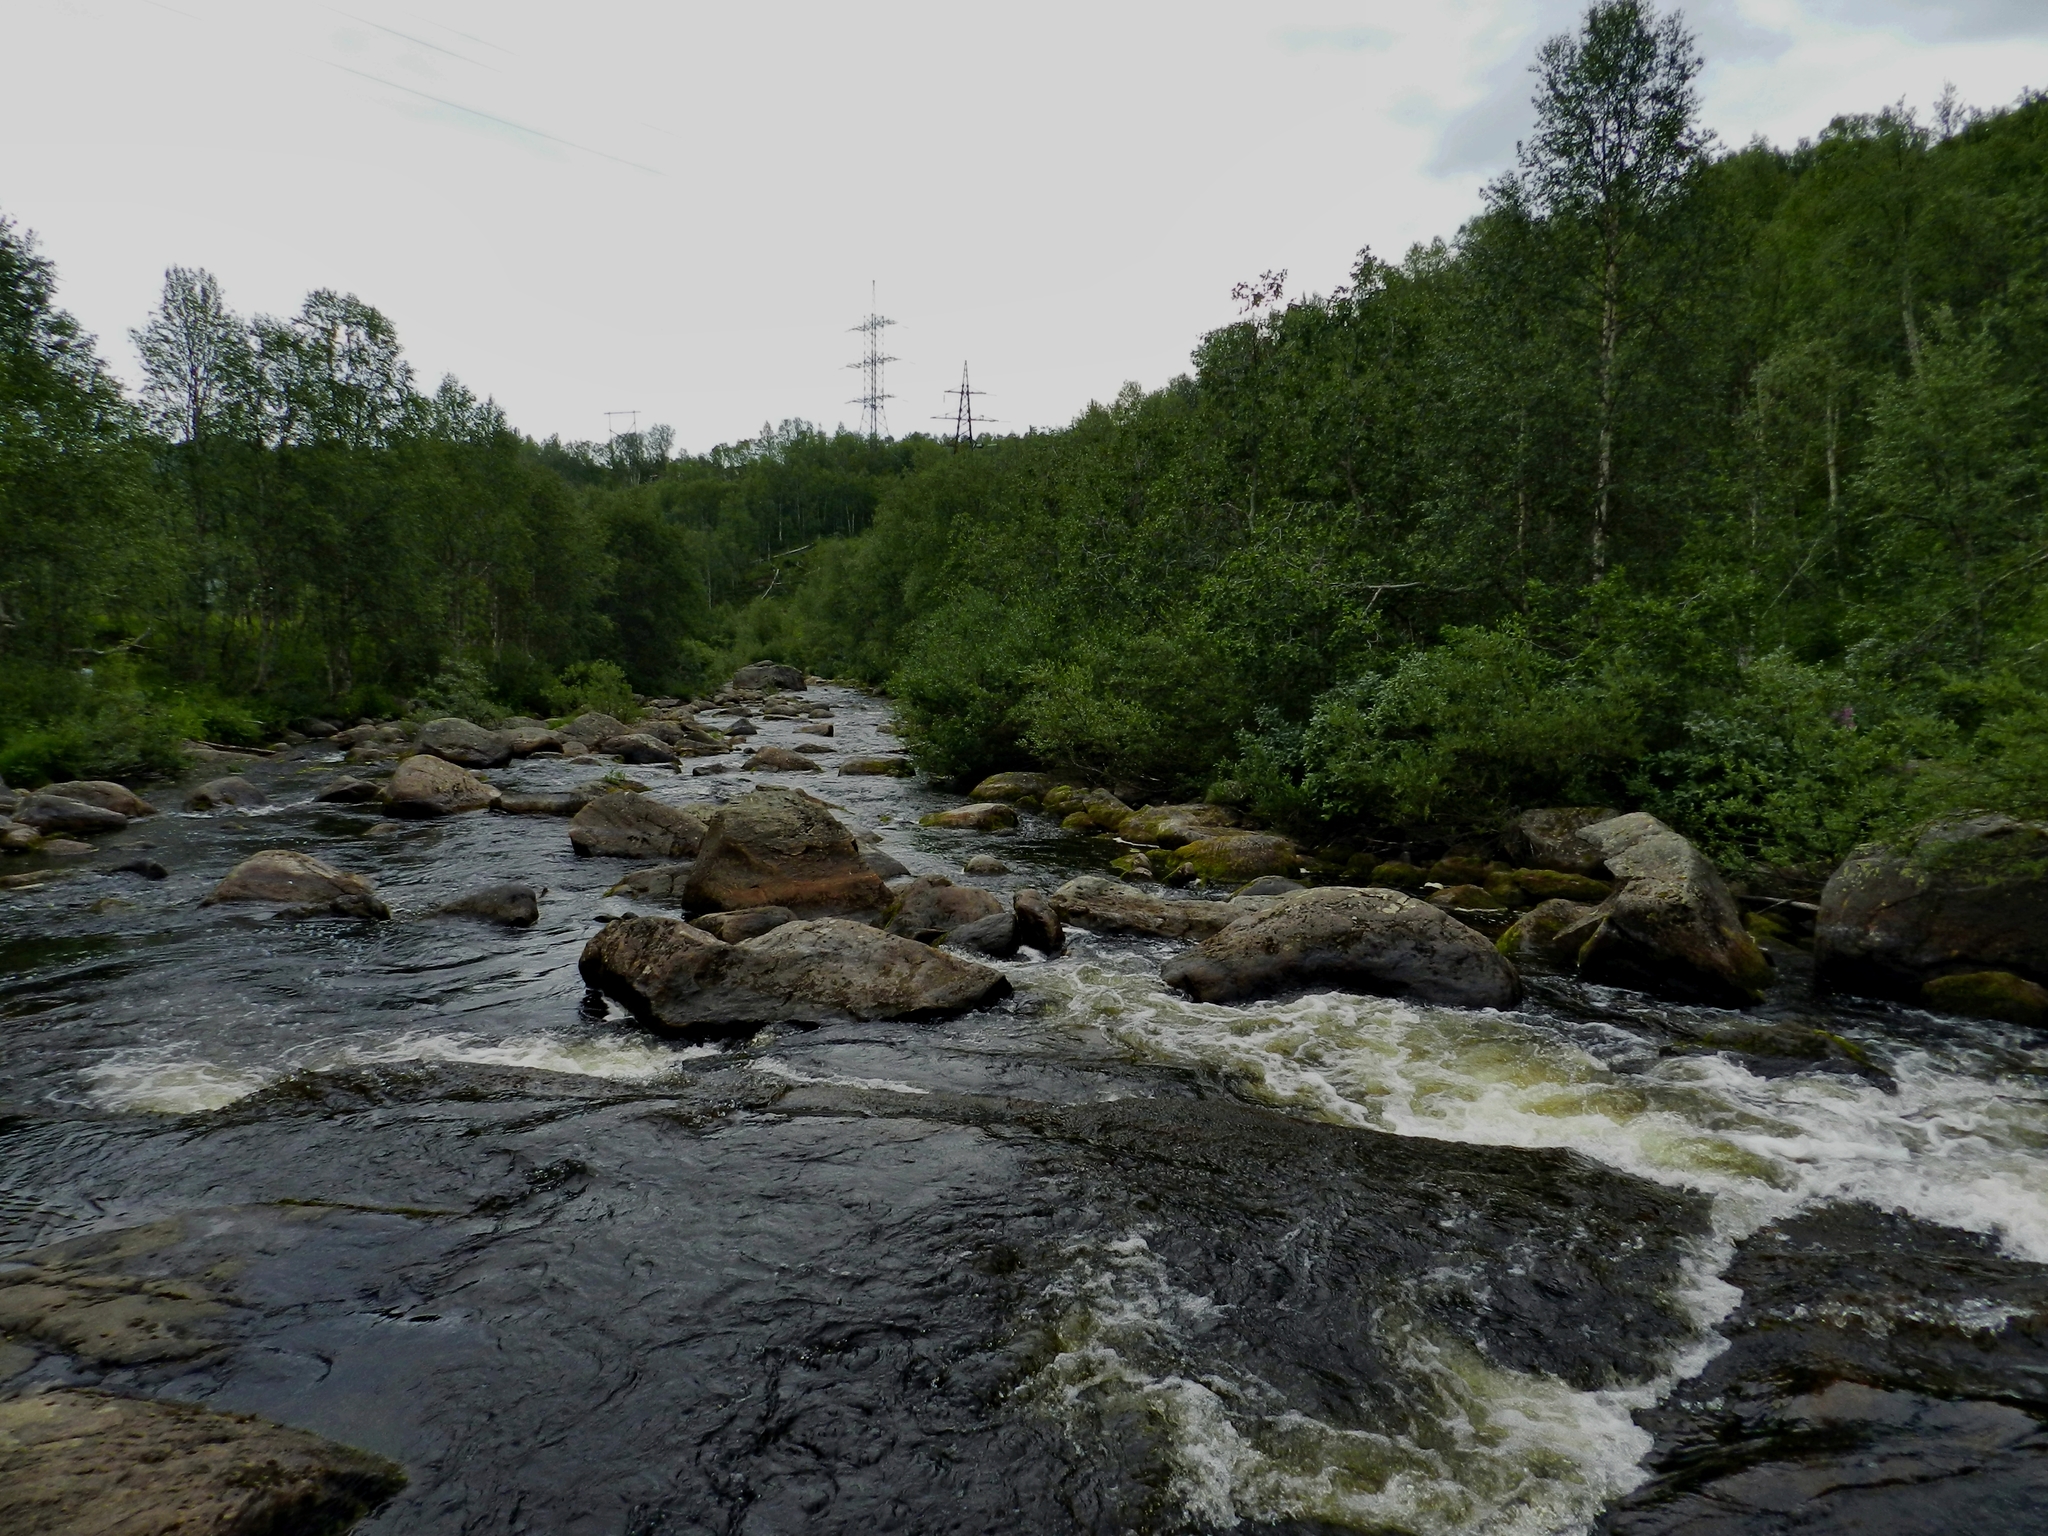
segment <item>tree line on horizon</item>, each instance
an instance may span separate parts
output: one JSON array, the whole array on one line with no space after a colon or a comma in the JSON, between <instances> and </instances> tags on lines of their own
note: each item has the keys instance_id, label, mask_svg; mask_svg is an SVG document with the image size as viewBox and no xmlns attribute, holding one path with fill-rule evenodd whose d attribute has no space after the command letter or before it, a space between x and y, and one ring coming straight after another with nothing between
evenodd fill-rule
<instances>
[{"instance_id":1,"label":"tree line on horizon","mask_svg":"<svg viewBox=\"0 0 2048 1536\"><path fill-rule=\"evenodd\" d=\"M421 695L523 708L566 697L580 666L613 663L643 692L683 692L760 655L890 687L924 767L950 776L1039 762L1153 795L1216 794L1285 825L1458 832L1538 801L1645 805L1732 861L1806 869L1922 815L1963 807L2048 812L2048 525L2040 500L2048 338L2048 100L1841 117L1795 148L1719 146L1698 122L1698 54L1680 19L1633 0L1602 0L1539 54L1532 132L1460 231L1389 262L1365 251L1338 292L1290 297L1279 272L1239 286L1240 319L1200 339L1188 375L1090 407L1069 426L953 448L922 436L883 442L792 423L696 456L656 432L599 445L526 440L452 379L420 392L383 317L354 299L321 291L291 320L235 318L206 274L172 269L160 311L136 334L148 385L128 402L52 297L52 274L21 235L0 231L0 767L118 752L144 718L219 731L316 709L372 712Z\"/></svg>"}]
</instances>

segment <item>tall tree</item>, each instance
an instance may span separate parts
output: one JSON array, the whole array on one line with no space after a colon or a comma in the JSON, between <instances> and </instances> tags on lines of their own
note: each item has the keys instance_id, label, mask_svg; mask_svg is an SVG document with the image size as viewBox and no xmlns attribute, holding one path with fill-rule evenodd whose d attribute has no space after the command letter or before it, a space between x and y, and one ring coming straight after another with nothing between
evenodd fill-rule
<instances>
[{"instance_id":1,"label":"tall tree","mask_svg":"<svg viewBox=\"0 0 2048 1536\"><path fill-rule=\"evenodd\" d=\"M247 398L253 360L247 325L227 307L218 281L209 271L174 266L167 269L159 308L144 327L129 333L143 364L142 403L153 428L174 442L194 443L218 429L234 430L238 405Z\"/></svg>"},{"instance_id":2,"label":"tall tree","mask_svg":"<svg viewBox=\"0 0 2048 1536\"><path fill-rule=\"evenodd\" d=\"M1539 212L1583 222L1593 231L1599 315L1597 354L1597 461L1591 532L1592 565L1597 576L1606 568L1614 477L1614 433L1620 387L1619 358L1625 330L1633 321L1626 309L1632 263L1651 224L1679 199L1703 161L1709 138L1697 125L1698 101L1692 83L1703 64L1678 12L1659 18L1642 0L1596 0L1578 35L1560 34L1547 41L1538 54L1535 135L1518 147L1523 187Z\"/></svg>"}]
</instances>

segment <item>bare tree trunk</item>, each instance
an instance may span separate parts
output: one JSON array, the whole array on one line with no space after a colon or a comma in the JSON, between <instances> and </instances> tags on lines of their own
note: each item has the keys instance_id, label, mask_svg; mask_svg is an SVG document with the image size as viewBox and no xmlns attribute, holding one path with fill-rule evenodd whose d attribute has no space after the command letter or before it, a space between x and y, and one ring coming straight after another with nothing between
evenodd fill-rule
<instances>
[{"instance_id":1,"label":"bare tree trunk","mask_svg":"<svg viewBox=\"0 0 2048 1536\"><path fill-rule=\"evenodd\" d=\"M1612 480L1613 421L1615 388L1615 368L1619 323L1619 253L1610 237L1605 265L1601 343L1597 486L1591 545L1593 571L1596 579L1605 573Z\"/></svg>"}]
</instances>

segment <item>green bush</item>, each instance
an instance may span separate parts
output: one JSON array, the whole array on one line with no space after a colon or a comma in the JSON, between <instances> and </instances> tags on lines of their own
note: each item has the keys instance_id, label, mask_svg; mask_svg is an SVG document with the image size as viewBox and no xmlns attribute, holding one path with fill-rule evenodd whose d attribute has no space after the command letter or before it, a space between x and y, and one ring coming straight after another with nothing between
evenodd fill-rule
<instances>
[{"instance_id":1,"label":"green bush","mask_svg":"<svg viewBox=\"0 0 2048 1536\"><path fill-rule=\"evenodd\" d=\"M568 716L590 711L601 712L624 722L636 721L641 713L634 701L632 688L623 669L611 661L596 660L573 664L563 669L559 682L547 687L543 694L555 716Z\"/></svg>"},{"instance_id":2,"label":"green bush","mask_svg":"<svg viewBox=\"0 0 2048 1536\"><path fill-rule=\"evenodd\" d=\"M459 659L447 663L419 692L415 701L415 713L430 718L459 717L487 727L510 713L504 705L492 697L490 680L484 669L474 662Z\"/></svg>"}]
</instances>

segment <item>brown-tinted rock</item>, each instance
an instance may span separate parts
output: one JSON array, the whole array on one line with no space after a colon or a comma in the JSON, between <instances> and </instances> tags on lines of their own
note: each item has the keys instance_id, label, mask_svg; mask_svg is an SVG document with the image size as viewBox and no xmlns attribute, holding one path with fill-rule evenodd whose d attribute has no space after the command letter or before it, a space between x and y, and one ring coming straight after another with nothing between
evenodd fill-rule
<instances>
[{"instance_id":1,"label":"brown-tinted rock","mask_svg":"<svg viewBox=\"0 0 2048 1536\"><path fill-rule=\"evenodd\" d=\"M1580 828L1576 835L1593 848L1617 881L1616 893L1601 905L1599 922L1578 953L1578 972L1585 979L1643 990L1679 1000L1742 1008L1761 1000L1773 978L1772 967L1745 928L1732 895L1712 865L1687 840L1647 813L1637 812Z\"/></svg>"},{"instance_id":2,"label":"brown-tinted rock","mask_svg":"<svg viewBox=\"0 0 2048 1536\"><path fill-rule=\"evenodd\" d=\"M421 819L488 809L497 797L497 790L450 760L424 753L403 759L382 789L381 799L392 816Z\"/></svg>"},{"instance_id":3,"label":"brown-tinted rock","mask_svg":"<svg viewBox=\"0 0 2048 1536\"><path fill-rule=\"evenodd\" d=\"M1206 938L1243 916L1219 902L1171 899L1143 893L1122 882L1099 876L1083 876L1066 883L1051 895L1051 908L1064 923L1102 933L1130 933L1169 938Z\"/></svg>"},{"instance_id":4,"label":"brown-tinted rock","mask_svg":"<svg viewBox=\"0 0 2048 1536\"><path fill-rule=\"evenodd\" d=\"M637 917L612 922L586 946L579 966L586 984L619 1002L644 1023L669 1029L733 1030L780 1022L827 1023L934 1018L958 1014L1008 994L1009 984L999 971L859 923L833 918L785 923L739 944L725 944L700 928L671 918Z\"/></svg>"},{"instance_id":5,"label":"brown-tinted rock","mask_svg":"<svg viewBox=\"0 0 2048 1536\"><path fill-rule=\"evenodd\" d=\"M762 906L785 906L804 917L879 912L890 903L888 888L864 859L852 833L821 804L799 791L763 787L717 810L709 820L685 900L694 909L734 910Z\"/></svg>"},{"instance_id":6,"label":"brown-tinted rock","mask_svg":"<svg viewBox=\"0 0 2048 1536\"><path fill-rule=\"evenodd\" d=\"M503 766L513 756L510 744L504 736L458 717L445 717L426 722L420 729L417 740L417 752L442 758L459 766L470 768L493 768Z\"/></svg>"},{"instance_id":7,"label":"brown-tinted rock","mask_svg":"<svg viewBox=\"0 0 2048 1536\"><path fill-rule=\"evenodd\" d=\"M34 792L20 797L11 819L44 837L62 834L90 834L117 831L128 825L128 818L119 812L47 791Z\"/></svg>"},{"instance_id":8,"label":"brown-tinted rock","mask_svg":"<svg viewBox=\"0 0 2048 1536\"><path fill-rule=\"evenodd\" d=\"M886 931L927 942L958 927L1005 912L1002 899L980 888L955 886L943 876L920 876L900 892L889 910L885 924Z\"/></svg>"},{"instance_id":9,"label":"brown-tinted rock","mask_svg":"<svg viewBox=\"0 0 2048 1536\"><path fill-rule=\"evenodd\" d=\"M1017 825L1017 812L1009 805L999 801L986 801L963 807L929 814L920 818L920 825L937 828L988 832L1012 829Z\"/></svg>"},{"instance_id":10,"label":"brown-tinted rock","mask_svg":"<svg viewBox=\"0 0 2048 1536\"><path fill-rule=\"evenodd\" d=\"M0 1527L13 1536L282 1536L337 1536L387 1501L407 1481L401 1468L380 1457L247 1415L218 1413L191 1403L127 1398L74 1387L0 1402Z\"/></svg>"},{"instance_id":11,"label":"brown-tinted rock","mask_svg":"<svg viewBox=\"0 0 2048 1536\"><path fill-rule=\"evenodd\" d=\"M614 717L604 713L592 711L580 714L561 728L562 737L590 746L602 741L629 733L629 727Z\"/></svg>"},{"instance_id":12,"label":"brown-tinted rock","mask_svg":"<svg viewBox=\"0 0 2048 1536\"><path fill-rule=\"evenodd\" d=\"M768 771L772 772L799 771L815 772L820 771L819 765L809 757L787 748L771 745L760 748L747 759L744 766L748 771Z\"/></svg>"},{"instance_id":13,"label":"brown-tinted rock","mask_svg":"<svg viewBox=\"0 0 2048 1536\"><path fill-rule=\"evenodd\" d=\"M1482 886L1467 884L1445 886L1430 893L1426 899L1430 905L1443 910L1473 909L1478 910L1499 910L1502 904Z\"/></svg>"},{"instance_id":14,"label":"brown-tinted rock","mask_svg":"<svg viewBox=\"0 0 2048 1536\"><path fill-rule=\"evenodd\" d=\"M606 895L624 895L640 899L682 898L692 866L689 862L672 862L630 870L606 890Z\"/></svg>"},{"instance_id":15,"label":"brown-tinted rock","mask_svg":"<svg viewBox=\"0 0 2048 1536\"><path fill-rule=\"evenodd\" d=\"M598 750L603 753L618 756L628 763L639 764L673 764L677 759L678 754L675 748L652 735L642 732L631 732L604 739L598 745Z\"/></svg>"},{"instance_id":16,"label":"brown-tinted rock","mask_svg":"<svg viewBox=\"0 0 2048 1536\"><path fill-rule=\"evenodd\" d=\"M157 808L121 784L110 781L68 781L46 785L42 793L59 796L101 808L131 819L157 814Z\"/></svg>"},{"instance_id":17,"label":"brown-tinted rock","mask_svg":"<svg viewBox=\"0 0 2048 1536\"><path fill-rule=\"evenodd\" d=\"M1480 935L1426 903L1392 890L1334 887L1296 892L1212 936L1193 952L1175 959L1161 971L1164 981L1203 1002L1227 1002L1327 989L1359 991L1451 1006L1506 1008L1520 1001L1521 985L1512 965Z\"/></svg>"},{"instance_id":18,"label":"brown-tinted rock","mask_svg":"<svg viewBox=\"0 0 2048 1536\"><path fill-rule=\"evenodd\" d=\"M506 814L576 816L594 797L589 791L570 791L553 793L501 793L493 808Z\"/></svg>"},{"instance_id":19,"label":"brown-tinted rock","mask_svg":"<svg viewBox=\"0 0 2048 1536\"><path fill-rule=\"evenodd\" d=\"M1927 982L1946 974L2001 971L2048 984L2048 824L1986 815L1937 822L1898 844L1860 847L1831 876L1823 892L1814 932L1818 972L1828 985L1851 991L1913 1000Z\"/></svg>"},{"instance_id":20,"label":"brown-tinted rock","mask_svg":"<svg viewBox=\"0 0 2048 1536\"><path fill-rule=\"evenodd\" d=\"M829 721L815 721L812 723L798 726L798 733L830 738L834 736L836 727Z\"/></svg>"},{"instance_id":21,"label":"brown-tinted rock","mask_svg":"<svg viewBox=\"0 0 2048 1536\"><path fill-rule=\"evenodd\" d=\"M291 850L264 850L239 863L202 903L260 902L292 907L309 913L324 912L334 915L380 919L389 918L388 909L376 898L372 881L366 877L342 872L309 855Z\"/></svg>"},{"instance_id":22,"label":"brown-tinted rock","mask_svg":"<svg viewBox=\"0 0 2048 1536\"><path fill-rule=\"evenodd\" d=\"M1058 915L1049 899L1039 890L1024 887L1013 894L1014 934L1018 943L1048 956L1057 955L1064 950L1064 930Z\"/></svg>"},{"instance_id":23,"label":"brown-tinted rock","mask_svg":"<svg viewBox=\"0 0 2048 1536\"><path fill-rule=\"evenodd\" d=\"M704 914L692 920L692 924L727 944L738 944L796 920L796 915L786 907L766 906L733 911Z\"/></svg>"},{"instance_id":24,"label":"brown-tinted rock","mask_svg":"<svg viewBox=\"0 0 2048 1536\"><path fill-rule=\"evenodd\" d=\"M245 808L266 805L267 797L261 789L240 775L229 775L203 784L188 794L185 805L187 811L206 811L228 808Z\"/></svg>"},{"instance_id":25,"label":"brown-tinted rock","mask_svg":"<svg viewBox=\"0 0 2048 1536\"><path fill-rule=\"evenodd\" d=\"M643 793L624 791L595 797L577 812L569 828L570 841L579 854L629 858L682 859L697 855L707 825L696 813L667 804Z\"/></svg>"}]
</instances>

